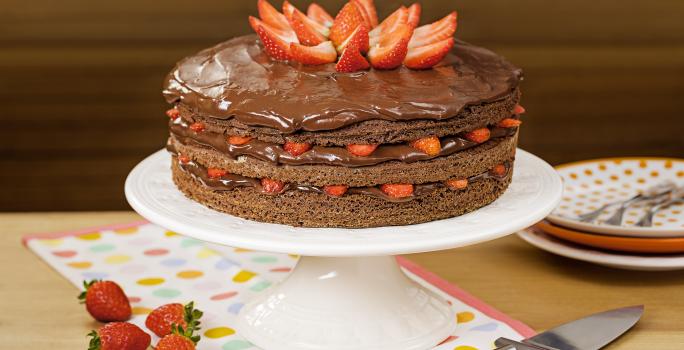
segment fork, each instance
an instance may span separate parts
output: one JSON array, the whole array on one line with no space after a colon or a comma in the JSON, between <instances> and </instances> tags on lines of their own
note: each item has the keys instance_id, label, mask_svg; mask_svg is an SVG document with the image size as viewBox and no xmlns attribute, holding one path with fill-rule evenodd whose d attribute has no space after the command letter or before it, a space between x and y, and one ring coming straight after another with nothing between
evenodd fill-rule
<instances>
[{"instance_id":1,"label":"fork","mask_svg":"<svg viewBox=\"0 0 684 350\"><path fill-rule=\"evenodd\" d=\"M640 201L644 201L656 199L664 195L671 193L676 187L674 183L668 182L661 185L655 187L650 190L650 194L647 195L643 193L638 194L627 200L623 202L615 213L611 217L604 221L605 224L617 226L621 225L624 214L628 207L635 203Z\"/></svg>"},{"instance_id":2,"label":"fork","mask_svg":"<svg viewBox=\"0 0 684 350\"><path fill-rule=\"evenodd\" d=\"M652 221L655 214L659 211L670 206L671 205L680 202L684 202L684 193L679 193L678 196L672 197L664 200L651 207L647 212L636 224L636 226L641 227L649 227L653 225Z\"/></svg>"}]
</instances>

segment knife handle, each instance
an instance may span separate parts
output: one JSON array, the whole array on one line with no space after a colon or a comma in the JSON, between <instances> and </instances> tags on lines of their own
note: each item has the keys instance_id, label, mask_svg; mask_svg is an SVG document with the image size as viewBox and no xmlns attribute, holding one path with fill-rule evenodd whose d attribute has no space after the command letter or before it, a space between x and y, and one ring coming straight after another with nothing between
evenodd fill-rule
<instances>
[{"instance_id":1,"label":"knife handle","mask_svg":"<svg viewBox=\"0 0 684 350\"><path fill-rule=\"evenodd\" d=\"M533 344L521 342L506 338L502 337L495 340L495 345L499 347L494 350L558 350L560 349Z\"/></svg>"}]
</instances>

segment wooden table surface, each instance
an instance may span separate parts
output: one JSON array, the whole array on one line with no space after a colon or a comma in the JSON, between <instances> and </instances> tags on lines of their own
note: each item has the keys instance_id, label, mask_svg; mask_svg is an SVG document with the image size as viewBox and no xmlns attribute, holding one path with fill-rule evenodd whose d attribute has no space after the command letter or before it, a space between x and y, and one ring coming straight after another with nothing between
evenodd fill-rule
<instances>
[{"instance_id":1,"label":"wooden table surface","mask_svg":"<svg viewBox=\"0 0 684 350\"><path fill-rule=\"evenodd\" d=\"M612 308L642 303L646 305L646 315L633 330L613 344L609 349L652 349L663 350L684 348L684 272L664 272L652 273L615 270L558 257L533 248L513 235L489 242L455 250L413 255L409 258L468 291L498 309L538 330L542 330L588 314ZM28 213L0 214L0 287L0 349L33 349L70 350L87 348L85 334L99 325L90 318L76 300L77 290L21 245L20 238L27 233L56 231L137 220L139 216L131 212L79 212L73 213Z\"/></svg>"}]
</instances>

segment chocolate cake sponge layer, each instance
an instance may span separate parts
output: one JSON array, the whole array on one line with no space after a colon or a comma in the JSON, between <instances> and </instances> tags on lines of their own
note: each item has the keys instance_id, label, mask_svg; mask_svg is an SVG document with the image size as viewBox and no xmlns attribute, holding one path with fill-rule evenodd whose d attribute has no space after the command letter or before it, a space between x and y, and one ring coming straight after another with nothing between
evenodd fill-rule
<instances>
[{"instance_id":1,"label":"chocolate cake sponge layer","mask_svg":"<svg viewBox=\"0 0 684 350\"><path fill-rule=\"evenodd\" d=\"M222 169L231 173L253 178L269 178L289 183L298 183L318 186L343 184L354 187L361 186L372 186L389 183L409 183L416 184L441 181L454 178L462 179L489 171L495 166L514 159L517 142L517 133L516 135L491 140L475 147L444 157L439 157L431 160L408 163L393 161L371 166L351 168L339 166L319 165L303 165L295 166L279 165L245 156L234 160L208 147L192 145L184 145L171 137L168 145L181 154L189 157L204 167Z\"/></svg>"},{"instance_id":2,"label":"chocolate cake sponge layer","mask_svg":"<svg viewBox=\"0 0 684 350\"><path fill-rule=\"evenodd\" d=\"M327 146L344 146L350 144L385 144L411 141L428 136L435 136L439 137L456 134L495 124L501 120L510 117L515 106L519 101L521 92L517 89L503 99L493 102L484 102L466 107L456 116L442 120L422 120L400 121L373 120L365 121L338 129L318 132L300 131L292 134L282 133L278 129L245 125L236 119L223 120L199 115L192 108L181 103L177 107L182 117L189 122L201 122L205 124L207 130L231 135L250 136L266 142L283 144L287 141Z\"/></svg>"},{"instance_id":3,"label":"chocolate cake sponge layer","mask_svg":"<svg viewBox=\"0 0 684 350\"><path fill-rule=\"evenodd\" d=\"M473 211L494 201L505 191L511 180L512 170L503 179L487 178L472 183L464 190L456 191L443 187L409 201L398 203L366 195L356 194L348 194L341 197L331 197L324 194L312 192L290 191L277 195L266 195L251 187L240 187L227 191L214 191L178 167L178 162L174 161L172 165L173 180L179 189L188 197L213 209L243 218L257 221L307 227L334 227L357 228L417 224L461 215Z\"/></svg>"}]
</instances>

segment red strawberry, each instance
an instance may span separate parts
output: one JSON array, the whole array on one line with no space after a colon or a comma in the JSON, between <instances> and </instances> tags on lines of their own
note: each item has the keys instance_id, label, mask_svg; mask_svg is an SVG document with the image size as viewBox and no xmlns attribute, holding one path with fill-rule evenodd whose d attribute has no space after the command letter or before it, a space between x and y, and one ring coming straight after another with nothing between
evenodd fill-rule
<instances>
[{"instance_id":1,"label":"red strawberry","mask_svg":"<svg viewBox=\"0 0 684 350\"><path fill-rule=\"evenodd\" d=\"M298 143L287 141L286 142L283 146L283 149L289 153L294 156L298 156L306 152L312 148L312 145L307 143Z\"/></svg>"},{"instance_id":2,"label":"red strawberry","mask_svg":"<svg viewBox=\"0 0 684 350\"><path fill-rule=\"evenodd\" d=\"M348 186L344 185L325 185L323 189L325 193L331 196L335 197L339 197L345 194L348 189Z\"/></svg>"},{"instance_id":3,"label":"red strawberry","mask_svg":"<svg viewBox=\"0 0 684 350\"><path fill-rule=\"evenodd\" d=\"M348 47L352 46L357 47L360 52L364 53L368 52L369 48L369 36L367 27L363 25L357 27L351 35L338 47L337 46L337 51L341 53Z\"/></svg>"},{"instance_id":4,"label":"red strawberry","mask_svg":"<svg viewBox=\"0 0 684 350\"><path fill-rule=\"evenodd\" d=\"M132 311L128 298L119 285L111 281L104 281L94 280L89 282L84 281L83 283L85 290L79 296L79 300L85 303L87 311L97 320L102 322L125 321L131 317Z\"/></svg>"},{"instance_id":5,"label":"red strawberry","mask_svg":"<svg viewBox=\"0 0 684 350\"><path fill-rule=\"evenodd\" d=\"M468 180L466 179L452 179L445 181L445 185L446 184L448 188L455 190L460 190L466 188L468 185Z\"/></svg>"},{"instance_id":6,"label":"red strawberry","mask_svg":"<svg viewBox=\"0 0 684 350\"><path fill-rule=\"evenodd\" d=\"M480 143L486 142L490 137L490 130L487 128L480 128L467 133L463 136L468 140L469 140L473 142Z\"/></svg>"},{"instance_id":7,"label":"red strawberry","mask_svg":"<svg viewBox=\"0 0 684 350\"><path fill-rule=\"evenodd\" d=\"M375 46L371 46L368 53L368 56L371 66L377 69L393 69L401 65L406 57L408 44L412 34L412 28L406 24L399 25L394 32L387 33L383 33Z\"/></svg>"},{"instance_id":8,"label":"red strawberry","mask_svg":"<svg viewBox=\"0 0 684 350\"><path fill-rule=\"evenodd\" d=\"M337 72L348 73L364 70L368 69L370 66L368 62L361 54L358 48L357 48L352 45L347 47L342 53L335 67Z\"/></svg>"},{"instance_id":9,"label":"red strawberry","mask_svg":"<svg viewBox=\"0 0 684 350\"><path fill-rule=\"evenodd\" d=\"M200 122L197 122L190 124L189 127L191 130L197 133L204 131L205 127L206 126L202 123Z\"/></svg>"},{"instance_id":10,"label":"red strawberry","mask_svg":"<svg viewBox=\"0 0 684 350\"><path fill-rule=\"evenodd\" d=\"M276 29L289 30L290 26L286 17L275 9L267 0L258 0L257 6L258 8L259 16L263 22Z\"/></svg>"},{"instance_id":11,"label":"red strawberry","mask_svg":"<svg viewBox=\"0 0 684 350\"><path fill-rule=\"evenodd\" d=\"M280 181L267 178L263 178L262 180L261 178L261 184L264 192L273 194L282 192L284 188L285 184L284 183Z\"/></svg>"},{"instance_id":12,"label":"red strawberry","mask_svg":"<svg viewBox=\"0 0 684 350\"><path fill-rule=\"evenodd\" d=\"M316 3L311 3L307 10L307 16L317 22L327 27L331 27L334 21L334 19L326 10Z\"/></svg>"},{"instance_id":13,"label":"red strawberry","mask_svg":"<svg viewBox=\"0 0 684 350\"><path fill-rule=\"evenodd\" d=\"M370 17L368 13L364 7L360 2L359 0L351 0L350 2L354 4L354 6L356 6L359 13L363 19L363 23L366 27L370 28L372 27Z\"/></svg>"},{"instance_id":14,"label":"red strawberry","mask_svg":"<svg viewBox=\"0 0 684 350\"><path fill-rule=\"evenodd\" d=\"M191 159L187 156L183 155L178 155L178 159L180 163L185 164L189 163Z\"/></svg>"},{"instance_id":15,"label":"red strawberry","mask_svg":"<svg viewBox=\"0 0 684 350\"><path fill-rule=\"evenodd\" d=\"M418 25L420 21L421 12L422 8L420 4L418 3L413 3L408 9L408 18L407 23L415 29Z\"/></svg>"},{"instance_id":16,"label":"red strawberry","mask_svg":"<svg viewBox=\"0 0 684 350\"><path fill-rule=\"evenodd\" d=\"M346 146L347 150L351 153L356 156L367 156L373 153L378 146L377 144L351 144Z\"/></svg>"},{"instance_id":17,"label":"red strawberry","mask_svg":"<svg viewBox=\"0 0 684 350\"><path fill-rule=\"evenodd\" d=\"M161 339L157 344L154 350L195 350L196 346L195 342L191 339L185 336L177 334L170 334Z\"/></svg>"},{"instance_id":18,"label":"red strawberry","mask_svg":"<svg viewBox=\"0 0 684 350\"><path fill-rule=\"evenodd\" d=\"M491 169L491 173L496 176L503 176L505 175L507 170L505 165L503 164L499 164L497 165Z\"/></svg>"},{"instance_id":19,"label":"red strawberry","mask_svg":"<svg viewBox=\"0 0 684 350\"><path fill-rule=\"evenodd\" d=\"M414 188L412 184L384 184L380 186L381 191L391 197L396 198L400 198L412 196Z\"/></svg>"},{"instance_id":20,"label":"red strawberry","mask_svg":"<svg viewBox=\"0 0 684 350\"><path fill-rule=\"evenodd\" d=\"M235 135L233 136L229 136L227 139L228 143L234 145L242 145L247 143L252 140L252 137L247 136L243 136Z\"/></svg>"},{"instance_id":21,"label":"red strawberry","mask_svg":"<svg viewBox=\"0 0 684 350\"><path fill-rule=\"evenodd\" d=\"M395 31L400 26L408 24L408 10L406 7L402 6L389 16L379 25L369 32L370 46L375 46L379 41L383 33L391 33Z\"/></svg>"},{"instance_id":22,"label":"red strawberry","mask_svg":"<svg viewBox=\"0 0 684 350\"><path fill-rule=\"evenodd\" d=\"M441 144L439 138L436 136L427 137L412 141L410 144L413 147L431 156L439 155L441 151Z\"/></svg>"},{"instance_id":23,"label":"red strawberry","mask_svg":"<svg viewBox=\"0 0 684 350\"><path fill-rule=\"evenodd\" d=\"M370 28L375 28L378 24L378 20L377 11L375 6L373 0L353 0L359 3L364 10L367 15L369 20Z\"/></svg>"},{"instance_id":24,"label":"red strawberry","mask_svg":"<svg viewBox=\"0 0 684 350\"><path fill-rule=\"evenodd\" d=\"M337 53L331 41L325 41L315 46L306 46L295 43L290 43L290 52L293 60L306 65L317 65L329 63L334 63L337 59Z\"/></svg>"},{"instance_id":25,"label":"red strawberry","mask_svg":"<svg viewBox=\"0 0 684 350\"><path fill-rule=\"evenodd\" d=\"M454 11L443 18L431 24L424 25L416 28L409 43L409 48L419 47L435 43L453 37L457 27L457 13Z\"/></svg>"},{"instance_id":26,"label":"red strawberry","mask_svg":"<svg viewBox=\"0 0 684 350\"><path fill-rule=\"evenodd\" d=\"M274 28L254 17L250 16L249 19L251 25L257 33L262 43L267 54L272 58L276 60L286 60L291 59L289 43L294 42L298 42L296 35L292 32L285 31Z\"/></svg>"},{"instance_id":27,"label":"red strawberry","mask_svg":"<svg viewBox=\"0 0 684 350\"><path fill-rule=\"evenodd\" d=\"M194 331L199 329L200 322L199 320L203 315L202 311L194 309L194 303L190 302L185 306L179 303L167 304L159 307L151 312L147 317L145 323L146 327L159 337L163 337L172 333L173 325L180 326L186 330L190 330Z\"/></svg>"},{"instance_id":28,"label":"red strawberry","mask_svg":"<svg viewBox=\"0 0 684 350\"><path fill-rule=\"evenodd\" d=\"M497 124L498 127L507 128L511 128L516 127L522 124L522 121L512 118L506 118L502 120Z\"/></svg>"},{"instance_id":29,"label":"red strawberry","mask_svg":"<svg viewBox=\"0 0 684 350\"><path fill-rule=\"evenodd\" d=\"M449 38L436 43L418 47L409 48L403 63L406 67L413 69L425 69L430 68L439 63L450 51L454 45L454 38Z\"/></svg>"},{"instance_id":30,"label":"red strawberry","mask_svg":"<svg viewBox=\"0 0 684 350\"><path fill-rule=\"evenodd\" d=\"M165 113L169 118L173 120L177 119L180 115L180 113L178 109L174 108L167 110Z\"/></svg>"},{"instance_id":31,"label":"red strawberry","mask_svg":"<svg viewBox=\"0 0 684 350\"><path fill-rule=\"evenodd\" d=\"M149 346L151 342L151 337L137 326L127 322L113 322L105 325L96 331L93 330L89 335L92 339L90 340L88 350L146 350Z\"/></svg>"},{"instance_id":32,"label":"red strawberry","mask_svg":"<svg viewBox=\"0 0 684 350\"><path fill-rule=\"evenodd\" d=\"M348 2L340 11L336 17L331 28L329 37L335 46L341 45L353 32L358 26L364 24L364 19L357 6L352 2Z\"/></svg>"},{"instance_id":33,"label":"red strawberry","mask_svg":"<svg viewBox=\"0 0 684 350\"><path fill-rule=\"evenodd\" d=\"M526 112L525 108L518 104L514 107L513 114L517 115L522 114Z\"/></svg>"},{"instance_id":34,"label":"red strawberry","mask_svg":"<svg viewBox=\"0 0 684 350\"><path fill-rule=\"evenodd\" d=\"M329 29L326 27L309 18L303 13L297 9L286 0L283 4L283 11L297 37L302 44L308 46L314 46L326 41L329 34Z\"/></svg>"},{"instance_id":35,"label":"red strawberry","mask_svg":"<svg viewBox=\"0 0 684 350\"><path fill-rule=\"evenodd\" d=\"M228 174L228 172L224 170L216 168L208 168L207 171L209 178L214 179L219 179L224 176Z\"/></svg>"}]
</instances>

